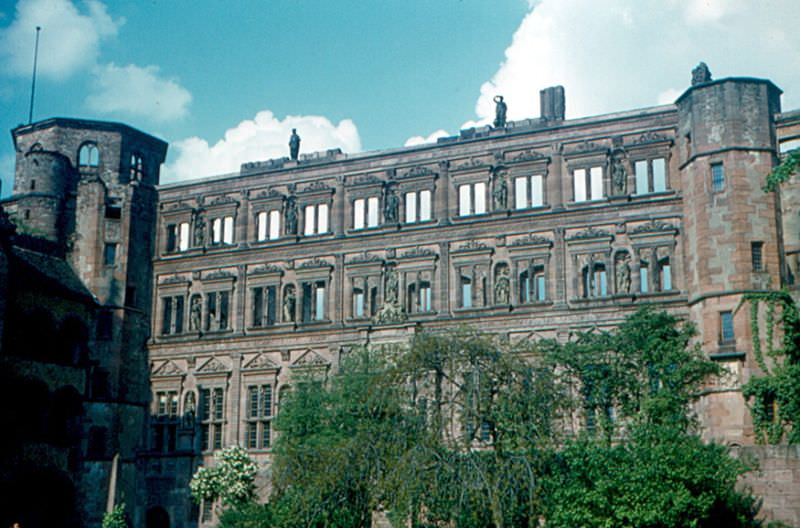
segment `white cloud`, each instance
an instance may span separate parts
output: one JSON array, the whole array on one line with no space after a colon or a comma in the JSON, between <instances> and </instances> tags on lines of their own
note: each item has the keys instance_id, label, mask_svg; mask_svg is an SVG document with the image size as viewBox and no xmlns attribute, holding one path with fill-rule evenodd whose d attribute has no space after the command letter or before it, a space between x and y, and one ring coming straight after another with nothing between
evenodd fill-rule
<instances>
[{"instance_id":1,"label":"white cloud","mask_svg":"<svg viewBox=\"0 0 800 528\"><path fill-rule=\"evenodd\" d=\"M171 182L238 171L242 163L288 156L288 143L292 128L296 128L301 138L300 154L340 147L344 152L357 152L361 150L361 141L355 124L347 118L335 125L327 118L320 116L286 116L283 120L277 119L271 111L265 110L256 114L255 119L243 121L225 132L224 137L212 145L197 136L174 142L171 146L177 153L175 161L163 167L162 182Z\"/></svg>"},{"instance_id":2,"label":"white cloud","mask_svg":"<svg viewBox=\"0 0 800 528\"><path fill-rule=\"evenodd\" d=\"M477 120L465 123L467 127L489 123L494 117L493 96L503 94L508 105L508 118L513 120L539 116L539 90L561 84L565 87L567 117L579 117L670 102L690 85L691 70L699 61L706 61L715 78L730 76L750 76L771 78L778 86L797 89L784 95L784 108L796 108L800 102L800 33L793 27L800 18L800 3L795 0L773 0L762 2L746 2L739 0L610 0L600 3L590 0L531 0L531 10L518 27L499 67L492 79L482 85L475 109Z\"/></svg>"},{"instance_id":3,"label":"white cloud","mask_svg":"<svg viewBox=\"0 0 800 528\"><path fill-rule=\"evenodd\" d=\"M450 135L447 131L440 129L425 137L421 136L414 136L407 139L404 146L408 147L420 145L428 143L435 143L438 139L442 137L446 137Z\"/></svg>"},{"instance_id":4,"label":"white cloud","mask_svg":"<svg viewBox=\"0 0 800 528\"><path fill-rule=\"evenodd\" d=\"M88 108L99 113L111 114L118 113L135 116L142 116L161 122L182 118L188 113L188 106L192 99L191 94L174 80L159 77L159 68L155 66L140 67L132 64L121 67L111 63L106 65L97 67L94 71L95 80L92 91L87 97L85 102Z\"/></svg>"},{"instance_id":5,"label":"white cloud","mask_svg":"<svg viewBox=\"0 0 800 528\"><path fill-rule=\"evenodd\" d=\"M80 11L70 0L20 0L16 7L15 17L8 27L0 31L0 57L8 74L28 76L32 70L36 26L42 27L39 49L38 71L41 76L61 81L77 72L91 68L97 61L101 41L116 34L124 19L113 19L108 13L105 5L97 0L87 0L82 3Z\"/></svg>"}]
</instances>

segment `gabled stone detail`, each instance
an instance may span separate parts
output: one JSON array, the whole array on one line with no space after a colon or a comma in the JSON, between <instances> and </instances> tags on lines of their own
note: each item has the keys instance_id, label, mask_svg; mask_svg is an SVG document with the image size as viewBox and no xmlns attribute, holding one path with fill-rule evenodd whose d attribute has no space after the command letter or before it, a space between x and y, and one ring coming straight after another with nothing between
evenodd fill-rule
<instances>
[{"instance_id":1,"label":"gabled stone detail","mask_svg":"<svg viewBox=\"0 0 800 528\"><path fill-rule=\"evenodd\" d=\"M257 355L243 366L243 369L250 370L273 370L281 368L267 356L264 352Z\"/></svg>"},{"instance_id":2,"label":"gabled stone detail","mask_svg":"<svg viewBox=\"0 0 800 528\"><path fill-rule=\"evenodd\" d=\"M153 370L151 375L154 377L161 377L182 376L186 373L175 363L171 360L168 360L162 364L158 367Z\"/></svg>"},{"instance_id":3,"label":"gabled stone detail","mask_svg":"<svg viewBox=\"0 0 800 528\"><path fill-rule=\"evenodd\" d=\"M197 367L196 373L200 374L207 373L213 373L226 372L230 370L228 366L223 363L222 361L217 358L212 356L211 358L198 368Z\"/></svg>"},{"instance_id":4,"label":"gabled stone detail","mask_svg":"<svg viewBox=\"0 0 800 528\"><path fill-rule=\"evenodd\" d=\"M291 366L292 368L301 367L326 367L330 366L330 362L317 353L310 349L309 349L293 362Z\"/></svg>"}]
</instances>

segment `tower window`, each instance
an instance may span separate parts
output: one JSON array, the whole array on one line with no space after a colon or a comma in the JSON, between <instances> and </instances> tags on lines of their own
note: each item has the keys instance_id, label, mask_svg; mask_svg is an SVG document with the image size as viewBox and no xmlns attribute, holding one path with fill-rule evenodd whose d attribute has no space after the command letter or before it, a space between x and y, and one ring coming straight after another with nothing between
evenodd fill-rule
<instances>
[{"instance_id":1,"label":"tower window","mask_svg":"<svg viewBox=\"0 0 800 528\"><path fill-rule=\"evenodd\" d=\"M722 192L725 187L725 181L724 168L722 163L712 163L711 166L712 188L714 192Z\"/></svg>"},{"instance_id":2,"label":"tower window","mask_svg":"<svg viewBox=\"0 0 800 528\"><path fill-rule=\"evenodd\" d=\"M763 260L763 242L759 241L751 242L751 252L752 270L755 272L759 272L764 271Z\"/></svg>"},{"instance_id":3,"label":"tower window","mask_svg":"<svg viewBox=\"0 0 800 528\"><path fill-rule=\"evenodd\" d=\"M131 154L130 167L130 181L140 181L144 178L143 160L142 156L137 153Z\"/></svg>"},{"instance_id":4,"label":"tower window","mask_svg":"<svg viewBox=\"0 0 800 528\"><path fill-rule=\"evenodd\" d=\"M79 148L79 167L99 167L99 151L95 143L86 143Z\"/></svg>"},{"instance_id":5,"label":"tower window","mask_svg":"<svg viewBox=\"0 0 800 528\"><path fill-rule=\"evenodd\" d=\"M733 319L733 313L730 311L724 311L720 313L720 339L721 343L731 343L735 342L735 337Z\"/></svg>"},{"instance_id":6,"label":"tower window","mask_svg":"<svg viewBox=\"0 0 800 528\"><path fill-rule=\"evenodd\" d=\"M106 243L104 247L104 266L114 266L116 262L117 243Z\"/></svg>"}]
</instances>

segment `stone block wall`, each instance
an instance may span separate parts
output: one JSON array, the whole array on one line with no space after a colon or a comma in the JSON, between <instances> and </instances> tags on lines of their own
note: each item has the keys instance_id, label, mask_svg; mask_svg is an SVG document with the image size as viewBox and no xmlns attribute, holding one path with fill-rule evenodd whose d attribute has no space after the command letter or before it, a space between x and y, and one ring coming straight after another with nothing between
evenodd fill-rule
<instances>
[{"instance_id":1,"label":"stone block wall","mask_svg":"<svg viewBox=\"0 0 800 528\"><path fill-rule=\"evenodd\" d=\"M744 460L753 460L759 465L756 469L744 475L740 481L740 486L749 487L756 496L763 497L761 516L768 520L780 521L794 527L800 527L800 445L785 445L781 446L750 446L735 448L732 454Z\"/></svg>"}]
</instances>

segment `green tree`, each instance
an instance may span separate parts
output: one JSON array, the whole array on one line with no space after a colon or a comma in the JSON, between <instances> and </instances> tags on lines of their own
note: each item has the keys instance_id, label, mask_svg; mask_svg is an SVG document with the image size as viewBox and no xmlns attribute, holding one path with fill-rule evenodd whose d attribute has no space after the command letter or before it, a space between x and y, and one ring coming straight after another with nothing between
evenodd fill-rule
<instances>
[{"instance_id":1,"label":"green tree","mask_svg":"<svg viewBox=\"0 0 800 528\"><path fill-rule=\"evenodd\" d=\"M124 502L119 504L115 505L112 511L104 513L102 521L102 528L127 528L128 526L125 511L125 506Z\"/></svg>"}]
</instances>

